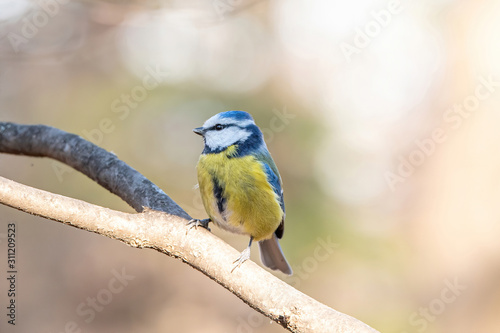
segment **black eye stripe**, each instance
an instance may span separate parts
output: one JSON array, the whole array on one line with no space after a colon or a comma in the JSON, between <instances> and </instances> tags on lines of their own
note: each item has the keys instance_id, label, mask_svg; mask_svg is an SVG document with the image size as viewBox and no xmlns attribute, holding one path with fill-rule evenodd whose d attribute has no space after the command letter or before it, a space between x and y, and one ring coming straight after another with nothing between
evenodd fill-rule
<instances>
[{"instance_id":1,"label":"black eye stripe","mask_svg":"<svg viewBox=\"0 0 500 333\"><path fill-rule=\"evenodd\" d=\"M213 126L209 129L211 130L215 130L219 131L228 127L234 126L236 125L230 124L217 124Z\"/></svg>"},{"instance_id":2,"label":"black eye stripe","mask_svg":"<svg viewBox=\"0 0 500 333\"><path fill-rule=\"evenodd\" d=\"M208 130L212 130L219 131L226 128L231 127L237 127L241 129L246 129L243 127L239 126L236 124L216 124L208 129Z\"/></svg>"}]
</instances>

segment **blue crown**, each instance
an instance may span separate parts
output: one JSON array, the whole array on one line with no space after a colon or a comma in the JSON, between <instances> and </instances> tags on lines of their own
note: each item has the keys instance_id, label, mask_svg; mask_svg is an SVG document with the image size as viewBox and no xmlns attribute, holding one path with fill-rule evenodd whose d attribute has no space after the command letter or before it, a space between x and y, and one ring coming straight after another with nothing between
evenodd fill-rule
<instances>
[{"instance_id":1,"label":"blue crown","mask_svg":"<svg viewBox=\"0 0 500 333\"><path fill-rule=\"evenodd\" d=\"M239 121L242 120L253 120L252 116L248 113L243 111L227 111L219 114L220 118L231 118Z\"/></svg>"}]
</instances>

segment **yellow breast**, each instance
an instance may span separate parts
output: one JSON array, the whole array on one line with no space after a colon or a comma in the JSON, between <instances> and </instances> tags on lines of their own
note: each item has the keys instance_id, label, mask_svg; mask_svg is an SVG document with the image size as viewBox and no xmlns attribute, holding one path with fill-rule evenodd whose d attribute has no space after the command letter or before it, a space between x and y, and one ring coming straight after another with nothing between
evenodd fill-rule
<instances>
[{"instance_id":1,"label":"yellow breast","mask_svg":"<svg viewBox=\"0 0 500 333\"><path fill-rule=\"evenodd\" d=\"M277 196L268 182L267 177L262 165L254 156L234 157L237 146L231 146L222 153L201 155L197 166L200 191L205 208L212 221L224 229L253 236L256 241L270 238L283 219L283 214ZM217 200L216 192L222 200ZM225 209L220 210L221 206Z\"/></svg>"}]
</instances>

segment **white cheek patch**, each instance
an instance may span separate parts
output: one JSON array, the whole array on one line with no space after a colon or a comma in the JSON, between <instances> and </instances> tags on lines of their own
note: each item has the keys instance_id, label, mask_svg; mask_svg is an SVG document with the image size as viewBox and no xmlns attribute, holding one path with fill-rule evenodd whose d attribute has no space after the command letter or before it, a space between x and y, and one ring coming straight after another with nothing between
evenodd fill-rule
<instances>
[{"instance_id":1,"label":"white cheek patch","mask_svg":"<svg viewBox=\"0 0 500 333\"><path fill-rule=\"evenodd\" d=\"M231 126L219 131L212 130L208 131L205 135L206 145L213 150L225 148L230 146L237 142L241 141L245 141L251 134L251 132L245 130L235 126Z\"/></svg>"}]
</instances>

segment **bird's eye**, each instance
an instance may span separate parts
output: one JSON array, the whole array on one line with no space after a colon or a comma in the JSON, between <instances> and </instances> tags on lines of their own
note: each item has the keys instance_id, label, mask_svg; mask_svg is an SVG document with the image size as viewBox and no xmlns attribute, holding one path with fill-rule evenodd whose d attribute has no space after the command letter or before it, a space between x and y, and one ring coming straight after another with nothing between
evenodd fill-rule
<instances>
[{"instance_id":1,"label":"bird's eye","mask_svg":"<svg viewBox=\"0 0 500 333\"><path fill-rule=\"evenodd\" d=\"M215 125L215 130L219 131L223 129L224 127L224 126L220 124L216 124L218 125Z\"/></svg>"}]
</instances>

